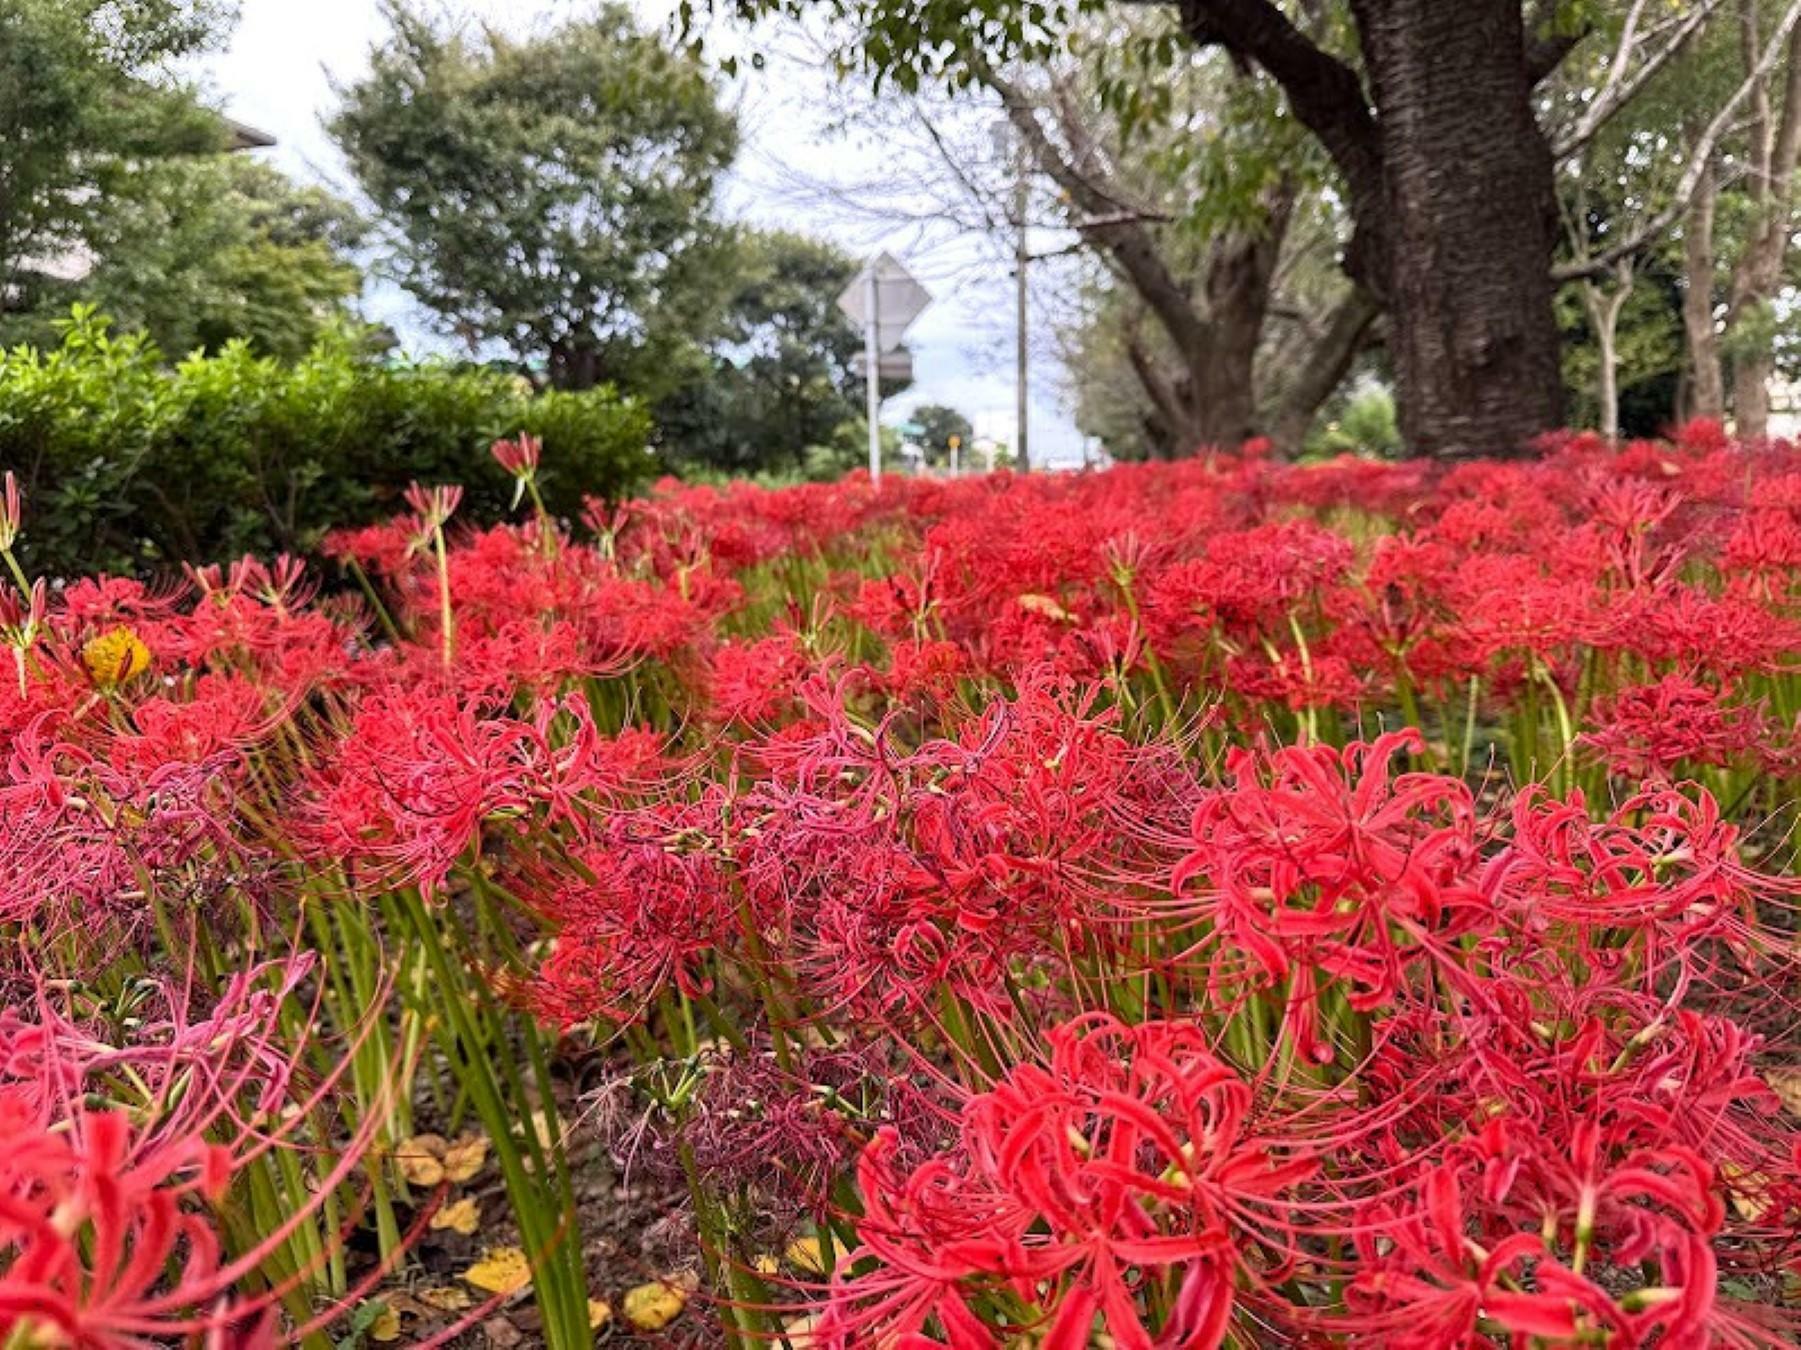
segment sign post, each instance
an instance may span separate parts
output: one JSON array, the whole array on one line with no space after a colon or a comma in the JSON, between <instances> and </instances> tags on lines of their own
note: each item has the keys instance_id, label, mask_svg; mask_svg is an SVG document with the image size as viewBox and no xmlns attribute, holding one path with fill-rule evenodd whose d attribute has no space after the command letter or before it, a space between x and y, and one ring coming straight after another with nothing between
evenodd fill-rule
<instances>
[{"instance_id":1,"label":"sign post","mask_svg":"<svg viewBox=\"0 0 1801 1350\"><path fill-rule=\"evenodd\" d=\"M881 399L880 390L880 290L880 277L875 267L867 267L865 271L866 316L865 327L866 393L869 470L872 486L879 488L881 473L881 453L879 415Z\"/></svg>"},{"instance_id":2,"label":"sign post","mask_svg":"<svg viewBox=\"0 0 1801 1350\"><path fill-rule=\"evenodd\" d=\"M866 397L869 438L869 466L872 483L879 486L881 472L880 419L882 356L897 349L906 330L931 301L930 293L894 258L884 252L868 264L838 298L838 307L864 330Z\"/></svg>"}]
</instances>

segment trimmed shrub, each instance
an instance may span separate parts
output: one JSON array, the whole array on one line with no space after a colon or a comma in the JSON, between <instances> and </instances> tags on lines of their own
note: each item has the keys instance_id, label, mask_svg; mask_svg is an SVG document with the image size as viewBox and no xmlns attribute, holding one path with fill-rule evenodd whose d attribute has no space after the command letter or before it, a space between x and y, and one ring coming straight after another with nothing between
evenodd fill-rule
<instances>
[{"instance_id":1,"label":"trimmed shrub","mask_svg":"<svg viewBox=\"0 0 1801 1350\"><path fill-rule=\"evenodd\" d=\"M657 466L647 447L651 421L640 405L609 390L537 393L515 375L442 363L390 364L368 358L350 333L334 334L294 364L256 356L240 343L169 366L141 334L113 336L104 317L78 307L55 350L20 347L0 354L0 466L17 472L34 508L28 565L50 575L153 570L180 560L221 560L252 552L309 552L328 529L380 520L394 513L408 481L461 483L467 488L462 520L496 520L508 510L513 484L487 454L491 441L527 430L546 443L541 487L551 511L574 515L584 496L618 497L649 478Z\"/></svg>"}]
</instances>

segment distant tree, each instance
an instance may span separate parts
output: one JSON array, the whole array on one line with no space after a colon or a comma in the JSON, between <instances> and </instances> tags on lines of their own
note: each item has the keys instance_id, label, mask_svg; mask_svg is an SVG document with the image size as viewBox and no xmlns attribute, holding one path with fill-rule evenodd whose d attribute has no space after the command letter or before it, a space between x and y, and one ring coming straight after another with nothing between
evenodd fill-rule
<instances>
[{"instance_id":1,"label":"distant tree","mask_svg":"<svg viewBox=\"0 0 1801 1350\"><path fill-rule=\"evenodd\" d=\"M967 455L974 435L973 426L967 417L955 409L939 404L925 404L913 410L911 420L921 426L920 443L926 451L931 462L943 463L949 460L951 438L956 437L963 453Z\"/></svg>"},{"instance_id":2,"label":"distant tree","mask_svg":"<svg viewBox=\"0 0 1801 1350\"><path fill-rule=\"evenodd\" d=\"M655 409L666 451L675 462L727 471L753 472L803 464L810 450L837 442L844 427L863 416L863 383L850 364L862 347L862 336L836 306L836 298L857 271L857 261L832 245L790 232L741 231L730 259L728 297L720 330L705 346L704 362L681 387L659 401Z\"/></svg>"},{"instance_id":3,"label":"distant tree","mask_svg":"<svg viewBox=\"0 0 1801 1350\"><path fill-rule=\"evenodd\" d=\"M126 176L99 209L89 237L96 259L92 272L67 289L112 316L121 331L144 329L164 352L177 357L198 349L217 351L233 339L244 339L255 353L295 360L307 352L329 325L341 319L361 286L362 274L350 255L365 233L364 223L348 204L320 187L297 185L276 169L238 154L153 161Z\"/></svg>"},{"instance_id":4,"label":"distant tree","mask_svg":"<svg viewBox=\"0 0 1801 1350\"><path fill-rule=\"evenodd\" d=\"M472 347L501 343L520 364L558 387L585 388L607 379L653 395L691 369L691 334L712 329L725 298L717 263L727 242L713 212L715 183L736 152L737 131L696 60L639 28L626 7L611 5L522 41L485 27L472 33L445 29L398 0L383 6L392 32L373 54L369 75L339 90L343 103L329 125L385 229L396 279Z\"/></svg>"},{"instance_id":5,"label":"distant tree","mask_svg":"<svg viewBox=\"0 0 1801 1350\"><path fill-rule=\"evenodd\" d=\"M1366 342L1379 307L1371 290L1345 281L1335 265L1345 232L1343 214L1323 187L1328 165L1291 118L1284 117L1272 85L1243 80L1223 57L1198 57L1168 72L1158 114L1129 116L1109 107L1104 94L1120 50L1160 39L1179 46L1179 31L1165 17L1098 15L1080 29L1079 59L1048 59L1005 75L973 54L967 59L976 81L994 91L1032 166L1055 186L1058 211L1126 300L1116 311L1128 324L1119 335L1128 378L1140 387L1158 452L1172 455L1269 434L1287 451L1297 451L1320 406L1343 379Z\"/></svg>"},{"instance_id":6,"label":"distant tree","mask_svg":"<svg viewBox=\"0 0 1801 1350\"><path fill-rule=\"evenodd\" d=\"M218 40L234 16L234 7L223 0L0 0L0 312L33 308L58 257L86 251L91 225L121 177L151 159L170 154L223 148L227 130L170 73L173 62Z\"/></svg>"}]
</instances>

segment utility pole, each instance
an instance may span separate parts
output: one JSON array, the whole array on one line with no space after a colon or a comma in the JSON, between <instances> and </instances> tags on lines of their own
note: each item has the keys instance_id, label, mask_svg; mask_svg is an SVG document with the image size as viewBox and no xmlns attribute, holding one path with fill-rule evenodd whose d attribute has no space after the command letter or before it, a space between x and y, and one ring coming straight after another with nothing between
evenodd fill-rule
<instances>
[{"instance_id":1,"label":"utility pole","mask_svg":"<svg viewBox=\"0 0 1801 1350\"><path fill-rule=\"evenodd\" d=\"M991 127L995 157L1010 167L1014 180L1009 222L1014 232L1014 256L1016 353L1015 469L1022 474L1030 471L1028 436L1028 394L1029 358L1027 338L1028 306L1027 270L1030 260L1027 232L1027 215L1029 203L1028 149L1007 118L1003 118Z\"/></svg>"},{"instance_id":2,"label":"utility pole","mask_svg":"<svg viewBox=\"0 0 1801 1350\"><path fill-rule=\"evenodd\" d=\"M1023 143L1016 137L1014 141L1014 164L1016 177L1014 194L1016 311L1016 470L1027 474L1031 468L1028 444L1028 391L1029 357L1027 339L1027 315L1028 297L1027 272L1029 257L1027 233L1028 184Z\"/></svg>"}]
</instances>

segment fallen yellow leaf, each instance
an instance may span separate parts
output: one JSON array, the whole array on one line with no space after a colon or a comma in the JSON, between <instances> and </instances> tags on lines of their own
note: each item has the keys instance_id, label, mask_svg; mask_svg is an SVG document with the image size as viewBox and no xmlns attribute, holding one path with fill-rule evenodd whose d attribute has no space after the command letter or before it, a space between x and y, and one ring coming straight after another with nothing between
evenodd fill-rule
<instances>
[{"instance_id":1,"label":"fallen yellow leaf","mask_svg":"<svg viewBox=\"0 0 1801 1350\"><path fill-rule=\"evenodd\" d=\"M432 1134L421 1134L402 1141L396 1147L393 1155L397 1168L405 1181L412 1185L435 1186L443 1182L445 1174L442 1160L447 1142L440 1136Z\"/></svg>"},{"instance_id":2,"label":"fallen yellow leaf","mask_svg":"<svg viewBox=\"0 0 1801 1350\"><path fill-rule=\"evenodd\" d=\"M656 1331L665 1327L679 1316L687 1303L687 1293L676 1285L663 1282L655 1282L637 1286L627 1291L622 1302L625 1319L638 1331Z\"/></svg>"},{"instance_id":3,"label":"fallen yellow leaf","mask_svg":"<svg viewBox=\"0 0 1801 1350\"><path fill-rule=\"evenodd\" d=\"M489 1146L488 1140L483 1136L471 1134L461 1137L446 1147L442 1155L443 1172L445 1179L454 1183L461 1183L472 1179L480 1170L485 1161Z\"/></svg>"},{"instance_id":4,"label":"fallen yellow leaf","mask_svg":"<svg viewBox=\"0 0 1801 1350\"><path fill-rule=\"evenodd\" d=\"M553 1109L543 1108L532 1112L529 1119L529 1128L541 1148L547 1150L551 1149L555 1141L561 1134L560 1123Z\"/></svg>"},{"instance_id":5,"label":"fallen yellow leaf","mask_svg":"<svg viewBox=\"0 0 1801 1350\"><path fill-rule=\"evenodd\" d=\"M398 1313L392 1307L384 1306L369 1327L367 1333L370 1339L378 1343L390 1343L398 1339L401 1333L401 1325Z\"/></svg>"},{"instance_id":6,"label":"fallen yellow leaf","mask_svg":"<svg viewBox=\"0 0 1801 1350\"><path fill-rule=\"evenodd\" d=\"M132 628L120 625L90 639L81 650L81 661L97 685L109 689L126 682L147 669L151 661L151 651Z\"/></svg>"},{"instance_id":7,"label":"fallen yellow leaf","mask_svg":"<svg viewBox=\"0 0 1801 1350\"><path fill-rule=\"evenodd\" d=\"M599 1330L610 1322L612 1318L612 1309L606 1301L595 1299L588 1299L588 1314L590 1330Z\"/></svg>"},{"instance_id":8,"label":"fallen yellow leaf","mask_svg":"<svg viewBox=\"0 0 1801 1350\"><path fill-rule=\"evenodd\" d=\"M1721 1175L1730 1188L1729 1198L1733 1208L1740 1218L1749 1223L1759 1222L1772 1210L1774 1202L1770 1195L1771 1179L1765 1174L1748 1170L1728 1160L1722 1164Z\"/></svg>"},{"instance_id":9,"label":"fallen yellow leaf","mask_svg":"<svg viewBox=\"0 0 1801 1350\"><path fill-rule=\"evenodd\" d=\"M805 1272L816 1275L823 1275L827 1273L819 1239L815 1236L805 1236L790 1242L784 1254L788 1263Z\"/></svg>"},{"instance_id":10,"label":"fallen yellow leaf","mask_svg":"<svg viewBox=\"0 0 1801 1350\"><path fill-rule=\"evenodd\" d=\"M510 1247L488 1248L480 1260L463 1272L461 1278L478 1288L491 1293L511 1294L525 1288L531 1281L531 1269L525 1254L518 1248Z\"/></svg>"},{"instance_id":11,"label":"fallen yellow leaf","mask_svg":"<svg viewBox=\"0 0 1801 1350\"><path fill-rule=\"evenodd\" d=\"M753 1272L760 1276L773 1276L779 1273L780 1264L775 1256L767 1254L763 1254L755 1257L752 1263Z\"/></svg>"},{"instance_id":12,"label":"fallen yellow leaf","mask_svg":"<svg viewBox=\"0 0 1801 1350\"><path fill-rule=\"evenodd\" d=\"M1064 623L1078 623L1076 616L1069 612L1054 598L1048 595L1028 593L1018 596L1019 606L1028 612L1040 615Z\"/></svg>"},{"instance_id":13,"label":"fallen yellow leaf","mask_svg":"<svg viewBox=\"0 0 1801 1350\"><path fill-rule=\"evenodd\" d=\"M440 1209L432 1215L429 1225L432 1230L449 1230L465 1236L472 1235L477 1231L480 1216L478 1203L475 1199L466 1197Z\"/></svg>"},{"instance_id":14,"label":"fallen yellow leaf","mask_svg":"<svg viewBox=\"0 0 1801 1350\"><path fill-rule=\"evenodd\" d=\"M1767 1070L1764 1075L1766 1081L1788 1111L1801 1116L1801 1068L1781 1068Z\"/></svg>"},{"instance_id":15,"label":"fallen yellow leaf","mask_svg":"<svg viewBox=\"0 0 1801 1350\"><path fill-rule=\"evenodd\" d=\"M788 1350L811 1350L815 1339L813 1333L818 1321L815 1315L806 1315L787 1320L783 1325L783 1342Z\"/></svg>"},{"instance_id":16,"label":"fallen yellow leaf","mask_svg":"<svg viewBox=\"0 0 1801 1350\"><path fill-rule=\"evenodd\" d=\"M453 1286L421 1288L415 1295L419 1302L432 1309L443 1312L453 1312L467 1310L472 1304L472 1298L463 1290Z\"/></svg>"}]
</instances>

